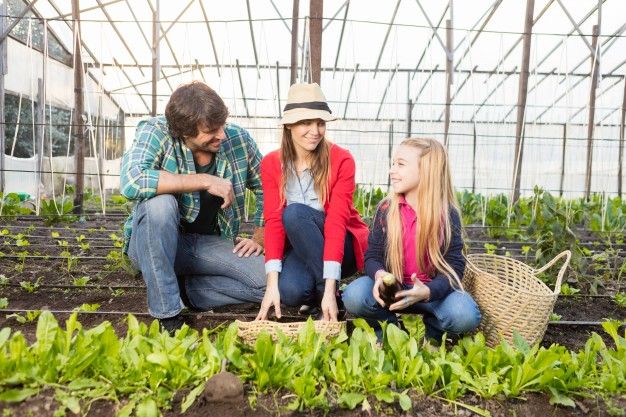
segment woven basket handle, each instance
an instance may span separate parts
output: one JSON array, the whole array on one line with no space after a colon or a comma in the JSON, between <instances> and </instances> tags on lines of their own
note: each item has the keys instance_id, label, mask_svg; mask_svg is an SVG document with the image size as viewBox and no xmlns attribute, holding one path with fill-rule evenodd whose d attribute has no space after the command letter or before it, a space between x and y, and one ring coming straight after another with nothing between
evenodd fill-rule
<instances>
[{"instance_id":1,"label":"woven basket handle","mask_svg":"<svg viewBox=\"0 0 626 417\"><path fill-rule=\"evenodd\" d=\"M560 258L566 257L565 261L559 271L555 285L554 292L556 294L560 293L561 284L563 276L569 264L571 257L571 251L565 250L559 254L554 258L542 267L538 269L534 270L534 274L536 275L543 272L548 269L557 262Z\"/></svg>"}]
</instances>

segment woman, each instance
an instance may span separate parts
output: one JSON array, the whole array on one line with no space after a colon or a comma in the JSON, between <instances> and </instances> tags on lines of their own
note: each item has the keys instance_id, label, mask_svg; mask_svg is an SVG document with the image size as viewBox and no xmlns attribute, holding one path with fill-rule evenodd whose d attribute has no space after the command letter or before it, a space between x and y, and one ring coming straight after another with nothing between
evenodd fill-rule
<instances>
[{"instance_id":1,"label":"woman","mask_svg":"<svg viewBox=\"0 0 626 417\"><path fill-rule=\"evenodd\" d=\"M390 172L392 191L388 197L380 203L373 221L365 261L365 268L367 275L352 282L345 290L343 298L347 311L368 321L381 337L379 321L397 323L396 312L423 314L427 336L440 341L444 332L457 336L472 331L478 326L481 316L477 305L470 295L463 290L461 282L465 266L459 209L453 191L448 161L445 149L438 141L430 139L405 139L396 150ZM390 305L386 305L379 292L384 277L391 272L402 289L395 294L395 298Z\"/></svg>"},{"instance_id":2,"label":"woman","mask_svg":"<svg viewBox=\"0 0 626 417\"><path fill-rule=\"evenodd\" d=\"M280 148L266 155L261 164L261 176L264 195L265 251L267 286L257 319L266 319L272 305L277 317L281 317L280 304L314 306L320 305L324 320L336 321L338 316L337 283L341 278L352 275L363 268L364 253L367 245L368 228L354 207L352 199L355 188L355 164L350 152L326 140L326 122L336 120L330 110L319 85L315 84L295 84L291 86L281 122L283 130Z\"/></svg>"}]
</instances>

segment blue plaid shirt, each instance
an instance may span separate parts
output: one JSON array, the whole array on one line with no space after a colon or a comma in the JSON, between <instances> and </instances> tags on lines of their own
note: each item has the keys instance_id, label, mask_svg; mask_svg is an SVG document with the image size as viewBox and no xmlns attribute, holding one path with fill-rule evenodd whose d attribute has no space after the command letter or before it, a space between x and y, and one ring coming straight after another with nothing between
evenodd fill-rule
<instances>
[{"instance_id":1,"label":"blue plaid shirt","mask_svg":"<svg viewBox=\"0 0 626 417\"><path fill-rule=\"evenodd\" d=\"M165 117L161 116L141 121L138 125L133 146L123 155L120 178L120 189L122 194L130 200L141 201L154 197L156 194L160 171L162 170L177 174L195 174L195 167L192 153L187 146L170 135ZM224 129L227 137L221 144L219 151L216 155L216 176L230 180L233 185L235 200L230 207L218 211L218 221L222 237L232 239L238 235L245 208L245 189L250 189L256 197L256 210L253 222L258 226L263 226L263 198L260 175L260 163L262 156L254 141L246 130L234 124L227 124ZM199 213L200 205L199 192L178 194L180 216L190 223L193 222ZM134 208L124 225L125 249L126 253L132 230Z\"/></svg>"}]
</instances>

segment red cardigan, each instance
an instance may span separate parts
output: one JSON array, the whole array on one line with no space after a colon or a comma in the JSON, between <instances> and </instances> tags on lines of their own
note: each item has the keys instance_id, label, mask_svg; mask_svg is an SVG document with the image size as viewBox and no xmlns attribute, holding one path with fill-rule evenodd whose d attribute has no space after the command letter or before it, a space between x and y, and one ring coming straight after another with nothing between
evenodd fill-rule
<instances>
[{"instance_id":1,"label":"red cardigan","mask_svg":"<svg viewBox=\"0 0 626 417\"><path fill-rule=\"evenodd\" d=\"M330 163L329 196L328 200L324 205L324 210L326 215L324 227L324 249L323 260L342 263L344 252L344 243L346 231L350 232L353 237L356 264L359 271L363 270L364 254L367 248L368 228L361 218L353 204L353 196L355 189L355 162L350 152L334 144L330 144ZM282 222L282 214L285 204L280 204L279 189L282 172L280 157L280 150L275 150L264 157L261 163L261 175L264 198L265 242L265 261L283 259L286 236Z\"/></svg>"}]
</instances>

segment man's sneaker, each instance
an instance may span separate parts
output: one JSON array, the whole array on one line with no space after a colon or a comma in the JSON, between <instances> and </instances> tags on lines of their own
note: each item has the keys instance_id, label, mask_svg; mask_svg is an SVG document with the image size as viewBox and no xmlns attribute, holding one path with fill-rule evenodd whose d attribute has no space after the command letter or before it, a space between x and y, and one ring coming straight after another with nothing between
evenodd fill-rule
<instances>
[{"instance_id":1,"label":"man's sneaker","mask_svg":"<svg viewBox=\"0 0 626 417\"><path fill-rule=\"evenodd\" d=\"M166 331L173 336L175 332L183 326L184 322L180 315L176 315L175 317L159 319L161 329Z\"/></svg>"},{"instance_id":2,"label":"man's sneaker","mask_svg":"<svg viewBox=\"0 0 626 417\"><path fill-rule=\"evenodd\" d=\"M315 319L321 312L321 309L317 306L313 306L302 304L298 312L300 315L307 316L311 316Z\"/></svg>"}]
</instances>

